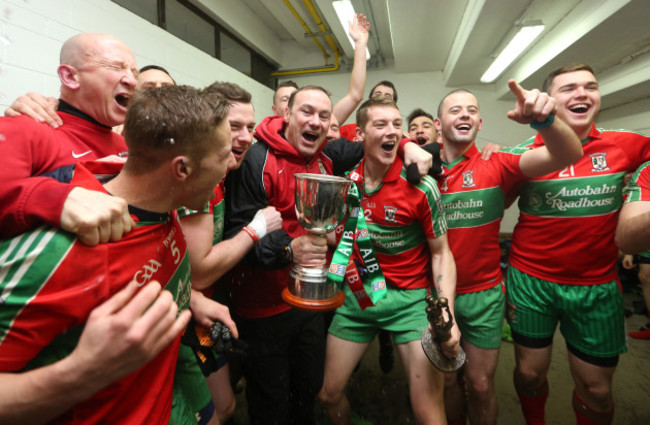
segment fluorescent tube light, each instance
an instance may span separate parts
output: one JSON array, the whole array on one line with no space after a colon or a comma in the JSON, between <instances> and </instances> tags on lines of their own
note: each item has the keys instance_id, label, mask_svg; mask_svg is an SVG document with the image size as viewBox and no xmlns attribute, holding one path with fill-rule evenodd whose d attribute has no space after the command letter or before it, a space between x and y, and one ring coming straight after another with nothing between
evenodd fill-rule
<instances>
[{"instance_id":1,"label":"fluorescent tube light","mask_svg":"<svg viewBox=\"0 0 650 425\"><path fill-rule=\"evenodd\" d=\"M352 46L353 50L355 46L354 40L350 37L349 32L349 23L354 20L355 12L350 0L338 0L331 3L343 28L345 34L347 35L348 39ZM370 59L370 54L368 48L366 48L366 60Z\"/></svg>"},{"instance_id":2,"label":"fluorescent tube light","mask_svg":"<svg viewBox=\"0 0 650 425\"><path fill-rule=\"evenodd\" d=\"M541 21L537 20L522 24L515 35L505 48L501 52L482 76L480 81L484 83L490 83L497 79L512 62L519 57L524 50L541 34L545 27Z\"/></svg>"}]
</instances>

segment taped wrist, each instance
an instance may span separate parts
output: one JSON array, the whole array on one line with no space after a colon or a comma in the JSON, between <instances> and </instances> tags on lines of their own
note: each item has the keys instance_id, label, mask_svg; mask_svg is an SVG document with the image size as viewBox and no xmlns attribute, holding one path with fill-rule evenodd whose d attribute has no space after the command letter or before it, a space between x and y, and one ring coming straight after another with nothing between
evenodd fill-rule
<instances>
[{"instance_id":1,"label":"taped wrist","mask_svg":"<svg viewBox=\"0 0 650 425\"><path fill-rule=\"evenodd\" d=\"M266 220L262 209L258 210L253 219L246 227L253 231L257 236L258 240L262 238L266 235L267 231Z\"/></svg>"}]
</instances>

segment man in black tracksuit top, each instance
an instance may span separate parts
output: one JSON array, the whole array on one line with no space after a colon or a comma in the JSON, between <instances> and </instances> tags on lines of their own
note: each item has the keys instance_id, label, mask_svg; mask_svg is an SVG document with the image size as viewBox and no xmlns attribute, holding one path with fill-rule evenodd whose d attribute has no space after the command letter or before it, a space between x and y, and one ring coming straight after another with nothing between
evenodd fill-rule
<instances>
[{"instance_id":1,"label":"man in black tracksuit top","mask_svg":"<svg viewBox=\"0 0 650 425\"><path fill-rule=\"evenodd\" d=\"M230 305L242 339L249 343L248 356L244 364L249 412L252 424L314 424L314 403L323 379L325 334L322 314L293 309L282 300L281 293L289 282L289 269L292 263L308 266L322 266L326 260L326 239L309 234L299 224L295 212L294 173L341 174L353 167L363 156L363 145L339 139L323 145L328 130L332 106L327 92L320 87L303 87L292 94L286 116L267 117L257 128L255 136L258 142L251 147L239 169L230 173L227 180L225 237L231 237L250 221L258 209L273 205L283 216L283 229L268 233L251 250L245 260L233 269L228 283L231 296ZM415 143L409 143L408 153L423 160L422 168L429 168L431 157L418 149Z\"/></svg>"}]
</instances>

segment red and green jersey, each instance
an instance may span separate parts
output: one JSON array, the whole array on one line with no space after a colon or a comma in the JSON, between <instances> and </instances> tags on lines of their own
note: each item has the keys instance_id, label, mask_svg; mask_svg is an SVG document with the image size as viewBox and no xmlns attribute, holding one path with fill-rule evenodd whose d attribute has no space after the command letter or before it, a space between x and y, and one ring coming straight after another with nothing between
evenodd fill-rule
<instances>
[{"instance_id":1,"label":"red and green jersey","mask_svg":"<svg viewBox=\"0 0 650 425\"><path fill-rule=\"evenodd\" d=\"M75 347L91 310L122 289L134 278L141 286L154 279L171 292L180 310L188 308L191 288L189 260L177 213L159 214L131 208L132 215L138 226L119 241L89 247L77 241L74 235L58 229L41 227L0 243L0 372L19 372L50 364L68 356ZM87 400L76 405L53 422L70 424L103 423L128 424L139 423L168 424L172 402L172 386L180 340L180 336L155 358L137 371L103 389ZM71 184L99 191L104 191L98 180L81 165L77 165Z\"/></svg>"},{"instance_id":2,"label":"red and green jersey","mask_svg":"<svg viewBox=\"0 0 650 425\"><path fill-rule=\"evenodd\" d=\"M521 156L527 149L514 148L502 150L493 154L489 160L482 160L476 146L472 145L465 154L452 163L443 163L443 175L439 178L440 190L448 228L448 239L457 267L457 280L456 293L463 294L485 290L501 283L502 277L500 266L500 250L498 236L501 220L503 216L506 197L527 179L520 171L519 164Z\"/></svg>"},{"instance_id":3,"label":"red and green jersey","mask_svg":"<svg viewBox=\"0 0 650 425\"><path fill-rule=\"evenodd\" d=\"M650 162L644 162L638 169L630 181L625 202L629 202L650 201Z\"/></svg>"},{"instance_id":4,"label":"red and green jersey","mask_svg":"<svg viewBox=\"0 0 650 425\"><path fill-rule=\"evenodd\" d=\"M224 186L225 180L222 180L215 188L215 197L210 201L209 210L205 212L213 214L213 244L217 244L223 240L225 211L224 194Z\"/></svg>"},{"instance_id":5,"label":"red and green jersey","mask_svg":"<svg viewBox=\"0 0 650 425\"><path fill-rule=\"evenodd\" d=\"M213 235L212 244L215 245L223 240L224 222L225 215L224 192L224 188L225 178L214 188L214 197L209 201L201 213L210 214L213 219ZM199 213L199 211L183 207L178 209L180 217L183 217ZM200 291L206 296L212 298L214 292L214 288L212 285Z\"/></svg>"},{"instance_id":6,"label":"red and green jersey","mask_svg":"<svg viewBox=\"0 0 650 425\"><path fill-rule=\"evenodd\" d=\"M627 187L625 202L629 202L650 201L650 162L645 162L640 166L631 179ZM638 255L645 258L650 258L650 251L639 252Z\"/></svg>"},{"instance_id":7,"label":"red and green jersey","mask_svg":"<svg viewBox=\"0 0 650 425\"><path fill-rule=\"evenodd\" d=\"M387 283L396 287L404 289L426 288L431 286L431 256L426 239L437 237L445 233L447 229L441 203L440 194L434 180L426 175L418 185L408 184L401 159L396 158L379 187L373 191L364 193L362 206L375 253ZM363 176L363 160L355 172Z\"/></svg>"},{"instance_id":8,"label":"red and green jersey","mask_svg":"<svg viewBox=\"0 0 650 425\"><path fill-rule=\"evenodd\" d=\"M584 155L574 164L562 170L540 177L528 180L521 189L519 202L520 216L513 236L510 264L523 272L544 280L565 284L589 285L605 283L617 279L616 264L618 251L614 241L615 230L622 201L623 178L626 173L637 169L641 163L650 158L650 138L641 134L620 130L604 130L593 127L583 145ZM542 142L540 135L526 143L534 148L540 146Z\"/></svg>"}]
</instances>

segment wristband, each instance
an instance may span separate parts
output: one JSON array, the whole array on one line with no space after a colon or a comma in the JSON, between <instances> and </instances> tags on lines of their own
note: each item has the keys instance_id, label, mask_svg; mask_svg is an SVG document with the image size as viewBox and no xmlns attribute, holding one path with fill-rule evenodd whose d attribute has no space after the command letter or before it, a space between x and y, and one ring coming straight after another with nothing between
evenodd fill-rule
<instances>
[{"instance_id":1,"label":"wristband","mask_svg":"<svg viewBox=\"0 0 650 425\"><path fill-rule=\"evenodd\" d=\"M291 247L291 240L284 248L283 255L286 260L290 263L294 262L293 261L293 251Z\"/></svg>"},{"instance_id":2,"label":"wristband","mask_svg":"<svg viewBox=\"0 0 650 425\"><path fill-rule=\"evenodd\" d=\"M399 158L404 159L404 148L407 143L412 142L416 143L418 142L413 139L411 139L404 137L402 138L401 138L398 144L397 155Z\"/></svg>"},{"instance_id":3,"label":"wristband","mask_svg":"<svg viewBox=\"0 0 650 425\"><path fill-rule=\"evenodd\" d=\"M546 120L542 122L534 121L530 122L530 127L536 130L544 129L549 127L554 123L555 117L555 115L556 114L552 113L547 116Z\"/></svg>"},{"instance_id":4,"label":"wristband","mask_svg":"<svg viewBox=\"0 0 650 425\"><path fill-rule=\"evenodd\" d=\"M259 240L259 238L255 232L249 226L245 226L241 229L244 231L253 239L254 243L258 242Z\"/></svg>"}]
</instances>

